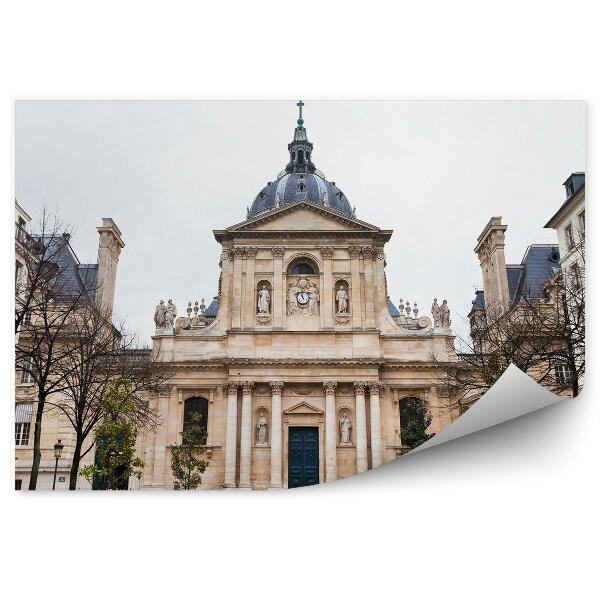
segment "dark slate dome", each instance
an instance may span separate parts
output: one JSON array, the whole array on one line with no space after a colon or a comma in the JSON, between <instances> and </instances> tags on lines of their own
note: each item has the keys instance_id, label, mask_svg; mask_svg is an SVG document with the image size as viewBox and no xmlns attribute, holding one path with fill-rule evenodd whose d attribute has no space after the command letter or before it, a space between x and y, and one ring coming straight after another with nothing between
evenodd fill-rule
<instances>
[{"instance_id":1,"label":"dark slate dome","mask_svg":"<svg viewBox=\"0 0 600 600\"><path fill-rule=\"evenodd\" d=\"M317 170L311 159L313 144L308 141L306 130L303 126L302 111L303 102L298 103L300 114L293 141L287 146L290 153L290 161L274 182L269 182L257 195L248 211L247 217L251 218L261 213L298 201L303 200L324 206L344 213L350 216L354 216L354 212L342 191L332 182L326 180L324 174Z\"/></svg>"}]
</instances>

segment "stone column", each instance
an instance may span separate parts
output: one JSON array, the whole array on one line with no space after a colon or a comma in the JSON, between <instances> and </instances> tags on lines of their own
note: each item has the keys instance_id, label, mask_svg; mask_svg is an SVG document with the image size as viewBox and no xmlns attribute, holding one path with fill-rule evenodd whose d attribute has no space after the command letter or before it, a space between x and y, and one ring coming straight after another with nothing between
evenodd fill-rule
<instances>
[{"instance_id":1,"label":"stone column","mask_svg":"<svg viewBox=\"0 0 600 600\"><path fill-rule=\"evenodd\" d=\"M251 488L251 463L252 441L252 408L251 406L253 382L249 381L242 382L242 403L241 426L240 463L240 472L239 487Z\"/></svg>"},{"instance_id":2,"label":"stone column","mask_svg":"<svg viewBox=\"0 0 600 600\"><path fill-rule=\"evenodd\" d=\"M272 297L273 327L276 329L282 329L283 325L283 313L285 308L283 266L283 257L285 249L282 247L272 247L273 257L273 299Z\"/></svg>"},{"instance_id":3,"label":"stone column","mask_svg":"<svg viewBox=\"0 0 600 600\"><path fill-rule=\"evenodd\" d=\"M255 261L257 253L257 247L248 247L246 250L246 299L243 314L242 322L245 328L250 329L254 327L255 323L255 316L257 313L257 292L255 286Z\"/></svg>"},{"instance_id":4,"label":"stone column","mask_svg":"<svg viewBox=\"0 0 600 600\"><path fill-rule=\"evenodd\" d=\"M374 329L376 325L375 292L375 283L373 275L373 261L374 249L368 246L362 248L364 265L365 301L366 327L370 329Z\"/></svg>"},{"instance_id":5,"label":"stone column","mask_svg":"<svg viewBox=\"0 0 600 600\"><path fill-rule=\"evenodd\" d=\"M282 424L281 397L284 384L282 381L272 381L270 384L272 391L271 414L271 481L270 488L278 488L282 487Z\"/></svg>"},{"instance_id":6,"label":"stone column","mask_svg":"<svg viewBox=\"0 0 600 600\"><path fill-rule=\"evenodd\" d=\"M350 246L349 251L351 262L351 281L352 291L351 295L352 325L353 328L362 328L361 305L360 301L361 295L360 262L360 248L356 246Z\"/></svg>"},{"instance_id":7,"label":"stone column","mask_svg":"<svg viewBox=\"0 0 600 600\"><path fill-rule=\"evenodd\" d=\"M323 271L323 289L321 290L322 308L322 323L324 329L332 329L334 325L334 308L333 295L334 289L332 271L332 258L334 250L332 247L322 247L321 251L324 266Z\"/></svg>"},{"instance_id":8,"label":"stone column","mask_svg":"<svg viewBox=\"0 0 600 600\"><path fill-rule=\"evenodd\" d=\"M223 320L224 329L229 329L231 325L231 278L233 266L233 252L226 248L222 253L219 265L221 269L219 297L219 314Z\"/></svg>"},{"instance_id":9,"label":"stone column","mask_svg":"<svg viewBox=\"0 0 600 600\"><path fill-rule=\"evenodd\" d=\"M368 468L367 445L366 411L365 404L365 392L366 382L354 382L355 398L355 417L356 421L355 426L356 448L357 473L364 473Z\"/></svg>"},{"instance_id":10,"label":"stone column","mask_svg":"<svg viewBox=\"0 0 600 600\"><path fill-rule=\"evenodd\" d=\"M384 330L385 328L386 315L388 315L387 300L387 294L385 276L385 255L382 249L377 249L376 247L374 254L374 270L375 274L376 314L379 316L377 321L379 329Z\"/></svg>"},{"instance_id":11,"label":"stone column","mask_svg":"<svg viewBox=\"0 0 600 600\"><path fill-rule=\"evenodd\" d=\"M326 482L337 480L337 438L336 427L337 421L335 407L335 390L338 382L333 381L328 381L324 383L324 388L326 396L326 404L325 459L326 470L325 477Z\"/></svg>"},{"instance_id":12,"label":"stone column","mask_svg":"<svg viewBox=\"0 0 600 600\"><path fill-rule=\"evenodd\" d=\"M383 460L381 426L380 405L380 394L382 387L378 382L369 383L370 403L371 446L371 450L372 468L382 465Z\"/></svg>"},{"instance_id":13,"label":"stone column","mask_svg":"<svg viewBox=\"0 0 600 600\"><path fill-rule=\"evenodd\" d=\"M232 322L231 326L233 329L237 329L241 328L241 307L242 285L242 265L245 254L245 249L242 247L235 247L234 252L233 287L232 300Z\"/></svg>"},{"instance_id":14,"label":"stone column","mask_svg":"<svg viewBox=\"0 0 600 600\"><path fill-rule=\"evenodd\" d=\"M234 382L229 382L225 387L228 395L225 449L225 474L224 487L236 487L236 474L237 434L237 397L238 383Z\"/></svg>"}]
</instances>

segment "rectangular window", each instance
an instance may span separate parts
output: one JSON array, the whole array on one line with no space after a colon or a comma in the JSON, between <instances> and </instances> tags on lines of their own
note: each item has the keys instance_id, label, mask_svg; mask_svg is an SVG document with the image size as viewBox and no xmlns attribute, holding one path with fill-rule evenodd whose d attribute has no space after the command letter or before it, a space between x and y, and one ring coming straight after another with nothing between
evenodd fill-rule
<instances>
[{"instance_id":1,"label":"rectangular window","mask_svg":"<svg viewBox=\"0 0 600 600\"><path fill-rule=\"evenodd\" d=\"M558 385L571 385L571 372L567 364L562 363L554 365L555 380Z\"/></svg>"},{"instance_id":2,"label":"rectangular window","mask_svg":"<svg viewBox=\"0 0 600 600\"><path fill-rule=\"evenodd\" d=\"M571 266L569 270L570 270L570 274L572 279L572 283L575 290L579 290L582 286L582 280L580 266L576 263Z\"/></svg>"},{"instance_id":3,"label":"rectangular window","mask_svg":"<svg viewBox=\"0 0 600 600\"><path fill-rule=\"evenodd\" d=\"M31 324L31 311L27 311L23 316L22 324L26 325Z\"/></svg>"},{"instance_id":4,"label":"rectangular window","mask_svg":"<svg viewBox=\"0 0 600 600\"><path fill-rule=\"evenodd\" d=\"M30 371L32 367L33 363L31 357L26 357L21 364L21 383L26 384L33 383L34 379Z\"/></svg>"},{"instance_id":5,"label":"rectangular window","mask_svg":"<svg viewBox=\"0 0 600 600\"><path fill-rule=\"evenodd\" d=\"M565 235L567 247L570 251L575 245L573 234L572 226L569 224L565 229Z\"/></svg>"},{"instance_id":6,"label":"rectangular window","mask_svg":"<svg viewBox=\"0 0 600 600\"><path fill-rule=\"evenodd\" d=\"M22 480L20 479L15 479L15 490L18 491L22 489Z\"/></svg>"},{"instance_id":7,"label":"rectangular window","mask_svg":"<svg viewBox=\"0 0 600 600\"><path fill-rule=\"evenodd\" d=\"M578 214L578 218L579 228L580 238L583 239L585 234L585 210L583 210Z\"/></svg>"},{"instance_id":8,"label":"rectangular window","mask_svg":"<svg viewBox=\"0 0 600 600\"><path fill-rule=\"evenodd\" d=\"M15 413L15 445L20 446L28 445L29 441L31 424L33 403L29 402L25 403L20 403L16 404Z\"/></svg>"}]
</instances>

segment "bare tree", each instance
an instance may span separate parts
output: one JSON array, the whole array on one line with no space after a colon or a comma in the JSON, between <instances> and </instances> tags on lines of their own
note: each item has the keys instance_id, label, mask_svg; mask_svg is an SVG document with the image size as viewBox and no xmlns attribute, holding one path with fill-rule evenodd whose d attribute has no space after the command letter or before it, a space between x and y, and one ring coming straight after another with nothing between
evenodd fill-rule
<instances>
[{"instance_id":1,"label":"bare tree","mask_svg":"<svg viewBox=\"0 0 600 600\"><path fill-rule=\"evenodd\" d=\"M81 460L94 448L94 438L90 435L104 416L104 396L107 386L116 379L127 380L130 393L127 399L128 409L134 408L131 416L139 427L154 427L157 423L157 414L146 399L148 394L159 390L170 377L170 372L164 363L155 361L150 350L136 347L136 337L126 333L122 325L117 327L111 321L110 316L94 304L88 304L78 312L62 342L65 350L65 357L56 367L63 385L61 394L52 398L47 404L64 415L73 429L75 436L74 452L70 474L69 489L75 490Z\"/></svg>"},{"instance_id":2,"label":"bare tree","mask_svg":"<svg viewBox=\"0 0 600 600\"><path fill-rule=\"evenodd\" d=\"M440 361L432 357L436 364L439 382L447 388L448 394L454 404L468 405L485 393L499 378L511 363L556 394L567 392L574 396L578 395L585 370L585 274L576 260L569 272L557 271L543 286L544 297L540 297L529 290L523 290L517 302L509 309L487 303L485 308L471 312L471 339L459 337L459 362ZM584 260L582 246L579 257Z\"/></svg>"},{"instance_id":3,"label":"bare tree","mask_svg":"<svg viewBox=\"0 0 600 600\"><path fill-rule=\"evenodd\" d=\"M25 272L18 283L15 311L15 329L17 333L15 345L16 371L22 379L27 379L35 385L37 395L33 442L33 458L29 489L36 489L41 457L41 446L42 420L48 398L63 391L66 386L65 374L58 367L68 356L70 349L62 344L65 333L78 311L95 301L95 284L86 281L81 285L74 285L74 275L80 277L76 282L81 283L81 275L72 273L73 262L65 259L66 253L72 252L69 245L69 233L59 234L62 223L56 218L50 219L44 211L40 224L41 233L28 237L25 242L27 247Z\"/></svg>"}]
</instances>

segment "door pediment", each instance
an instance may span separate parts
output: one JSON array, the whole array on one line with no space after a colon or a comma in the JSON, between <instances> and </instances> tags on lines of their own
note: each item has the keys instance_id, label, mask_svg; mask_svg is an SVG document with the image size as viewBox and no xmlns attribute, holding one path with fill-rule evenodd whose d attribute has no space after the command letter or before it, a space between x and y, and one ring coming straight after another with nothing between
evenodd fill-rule
<instances>
[{"instance_id":1,"label":"door pediment","mask_svg":"<svg viewBox=\"0 0 600 600\"><path fill-rule=\"evenodd\" d=\"M323 411L317 407L314 406L304 401L302 401L292 406L283 412L288 415L296 414L315 415L322 415Z\"/></svg>"}]
</instances>

